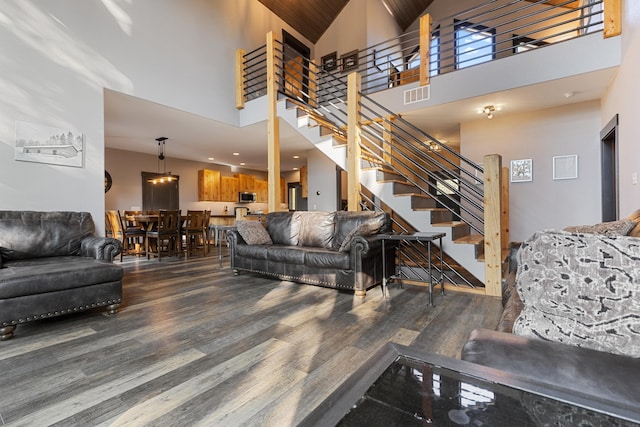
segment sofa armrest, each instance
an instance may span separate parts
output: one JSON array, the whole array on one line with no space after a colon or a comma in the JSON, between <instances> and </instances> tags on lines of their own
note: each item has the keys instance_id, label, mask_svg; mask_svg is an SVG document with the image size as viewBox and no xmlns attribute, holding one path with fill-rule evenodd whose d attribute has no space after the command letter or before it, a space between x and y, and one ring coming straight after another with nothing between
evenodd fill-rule
<instances>
[{"instance_id":1,"label":"sofa armrest","mask_svg":"<svg viewBox=\"0 0 640 427\"><path fill-rule=\"evenodd\" d=\"M109 261L109 262L113 261L114 257L120 253L122 249L121 241L113 238L96 236L87 236L81 240L80 256L93 258L97 260Z\"/></svg>"},{"instance_id":2,"label":"sofa armrest","mask_svg":"<svg viewBox=\"0 0 640 427\"><path fill-rule=\"evenodd\" d=\"M640 359L554 342L483 329L475 329L471 334L469 339L462 349L461 359L467 361L494 368L550 385L571 389L577 393L581 393L636 407L640 406L640 367Z\"/></svg>"}]
</instances>

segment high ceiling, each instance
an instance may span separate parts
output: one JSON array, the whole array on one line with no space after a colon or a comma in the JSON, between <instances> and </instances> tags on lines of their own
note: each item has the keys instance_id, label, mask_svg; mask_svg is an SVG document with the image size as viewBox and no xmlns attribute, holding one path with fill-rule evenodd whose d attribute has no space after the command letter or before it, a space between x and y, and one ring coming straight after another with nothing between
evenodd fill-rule
<instances>
[{"instance_id":1,"label":"high ceiling","mask_svg":"<svg viewBox=\"0 0 640 427\"><path fill-rule=\"evenodd\" d=\"M349 0L262 0L258 0L265 6L314 44L316 43L346 5ZM380 0L395 19L402 31L406 30L425 10L434 0Z\"/></svg>"}]
</instances>

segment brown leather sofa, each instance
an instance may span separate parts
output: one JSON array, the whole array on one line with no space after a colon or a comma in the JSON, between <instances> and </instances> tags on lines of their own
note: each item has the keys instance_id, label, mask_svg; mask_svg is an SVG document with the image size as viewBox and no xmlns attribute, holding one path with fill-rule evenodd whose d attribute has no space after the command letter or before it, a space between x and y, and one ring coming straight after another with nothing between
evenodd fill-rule
<instances>
[{"instance_id":1,"label":"brown leather sofa","mask_svg":"<svg viewBox=\"0 0 640 427\"><path fill-rule=\"evenodd\" d=\"M377 237L378 233L391 231L391 224L389 214L382 212L351 212L341 211L333 212L298 211L294 212L273 212L266 215L265 229L272 241L267 244L249 245L237 230L231 230L227 234L231 257L231 266L235 274L242 270L293 281L345 290L354 291L357 296L365 297L366 290L382 282L382 243ZM393 241L385 243L386 258L386 271L389 275L394 271L395 259L395 245Z\"/></svg>"},{"instance_id":2,"label":"brown leather sofa","mask_svg":"<svg viewBox=\"0 0 640 427\"><path fill-rule=\"evenodd\" d=\"M94 223L90 213L78 212L0 211L0 340L6 340L12 337L17 324L97 307L105 306L109 314L115 313L122 300L122 268L112 263L113 257L121 251L121 243L115 239L96 236Z\"/></svg>"}]
</instances>

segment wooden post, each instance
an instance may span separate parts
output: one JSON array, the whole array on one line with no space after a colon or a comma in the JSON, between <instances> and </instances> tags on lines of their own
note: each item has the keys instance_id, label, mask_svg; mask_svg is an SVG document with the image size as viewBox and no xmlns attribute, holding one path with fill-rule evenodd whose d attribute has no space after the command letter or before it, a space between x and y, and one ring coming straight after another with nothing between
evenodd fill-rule
<instances>
[{"instance_id":1,"label":"wooden post","mask_svg":"<svg viewBox=\"0 0 640 427\"><path fill-rule=\"evenodd\" d=\"M622 19L621 0L604 0L603 23L604 27L603 32L603 37L606 38L617 36L621 34L622 30Z\"/></svg>"},{"instance_id":2,"label":"wooden post","mask_svg":"<svg viewBox=\"0 0 640 427\"><path fill-rule=\"evenodd\" d=\"M245 96L244 96L246 88L246 67L244 61L244 56L246 53L246 51L242 49L237 49L236 54L236 74L235 78L236 82L236 88L235 92L236 102L236 109L243 109L245 105Z\"/></svg>"},{"instance_id":3,"label":"wooden post","mask_svg":"<svg viewBox=\"0 0 640 427\"><path fill-rule=\"evenodd\" d=\"M501 156L496 154L484 156L484 228L485 274L485 294L492 296L501 296L501 271L502 253L501 244L502 240L501 235L501 218L502 214L501 201L501 191L502 187L501 182L502 175Z\"/></svg>"},{"instance_id":4,"label":"wooden post","mask_svg":"<svg viewBox=\"0 0 640 427\"><path fill-rule=\"evenodd\" d=\"M348 211L360 211L360 171L361 149L360 144L361 140L360 129L360 108L359 104L360 98L359 94L361 87L361 78L358 72L353 72L348 75L347 102L348 113L347 132L347 159L348 201Z\"/></svg>"},{"instance_id":5,"label":"wooden post","mask_svg":"<svg viewBox=\"0 0 640 427\"><path fill-rule=\"evenodd\" d=\"M510 172L508 167L502 167L501 210L501 223L502 251L509 247L510 242L509 235L509 180Z\"/></svg>"},{"instance_id":6,"label":"wooden post","mask_svg":"<svg viewBox=\"0 0 640 427\"><path fill-rule=\"evenodd\" d=\"M424 86L430 83L429 69L430 57L431 31L430 32L431 24L431 16L428 14L424 14L420 19L420 66L419 70L420 78L420 86Z\"/></svg>"},{"instance_id":7,"label":"wooden post","mask_svg":"<svg viewBox=\"0 0 640 427\"><path fill-rule=\"evenodd\" d=\"M309 61L309 86L308 84L309 92L309 96L308 103L313 107L318 107L317 90L317 79L319 75L320 69L315 63Z\"/></svg>"},{"instance_id":8,"label":"wooden post","mask_svg":"<svg viewBox=\"0 0 640 427\"><path fill-rule=\"evenodd\" d=\"M273 32L267 34L266 54L267 64L267 99L268 117L267 123L268 153L268 211L272 212L280 210L280 155L279 142L279 119L277 115L277 94L276 63L275 38Z\"/></svg>"},{"instance_id":9,"label":"wooden post","mask_svg":"<svg viewBox=\"0 0 640 427\"><path fill-rule=\"evenodd\" d=\"M383 122L383 127L384 131L383 138L383 151L382 155L383 159L386 163L392 164L393 138L393 124L394 116L390 116L385 120Z\"/></svg>"}]
</instances>

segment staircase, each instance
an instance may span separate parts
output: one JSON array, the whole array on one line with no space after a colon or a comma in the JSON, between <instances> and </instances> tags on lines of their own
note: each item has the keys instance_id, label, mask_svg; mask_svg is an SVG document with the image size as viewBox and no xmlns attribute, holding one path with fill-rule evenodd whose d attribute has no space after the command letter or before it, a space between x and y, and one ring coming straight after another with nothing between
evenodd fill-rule
<instances>
[{"instance_id":1,"label":"staircase","mask_svg":"<svg viewBox=\"0 0 640 427\"><path fill-rule=\"evenodd\" d=\"M481 286L484 280L483 239L481 235L472 233L472 228L465 222L453 219L453 215L449 210L442 208L440 203L386 164L381 159L363 153L360 182L377 200L387 206L397 216L412 228L406 231L434 231L447 233L442 242L442 249L449 259L449 263L455 272L445 273L452 283L464 283L474 286ZM283 97L278 103L278 116L296 129L318 149L331 159L340 167L346 170L347 152L346 140L342 127L323 117L319 117L313 110ZM403 274L407 279L426 280L426 272L410 265L403 269ZM460 270L459 265L468 272L472 277ZM461 275L467 279L459 280Z\"/></svg>"}]
</instances>

